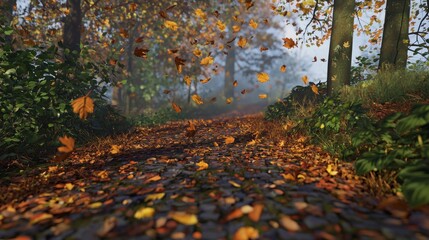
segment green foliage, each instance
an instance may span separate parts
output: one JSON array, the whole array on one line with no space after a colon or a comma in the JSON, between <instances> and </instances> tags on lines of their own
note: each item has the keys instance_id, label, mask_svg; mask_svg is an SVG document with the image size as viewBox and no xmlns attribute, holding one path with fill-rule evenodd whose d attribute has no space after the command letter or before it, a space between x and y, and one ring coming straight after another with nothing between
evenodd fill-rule
<instances>
[{"instance_id":1,"label":"green foliage","mask_svg":"<svg viewBox=\"0 0 429 240\"><path fill-rule=\"evenodd\" d=\"M58 48L54 46L48 49L38 48L31 48L23 50L15 50L4 42L0 51L0 160L26 155L36 158L54 150L59 136L67 134L75 137L82 133L87 137L105 132L117 131L111 124L118 124L117 120L122 122L114 111L106 106L103 97L106 87L99 87L101 81L108 82L103 77L109 75L108 68L104 69L89 60L89 56L85 55L85 49L82 53L81 63L71 66L63 62ZM73 113L70 105L70 101L88 93L91 90L91 96L97 103L97 107L102 106L86 121L82 121Z\"/></svg>"},{"instance_id":2,"label":"green foliage","mask_svg":"<svg viewBox=\"0 0 429 240\"><path fill-rule=\"evenodd\" d=\"M154 125L163 124L169 121L171 121L178 120L183 118L183 114L178 114L173 110L172 110L170 106L169 108L163 108L158 110L154 112L147 112L138 116L132 117L131 116L131 121L133 125L140 126L149 126Z\"/></svg>"},{"instance_id":3,"label":"green foliage","mask_svg":"<svg viewBox=\"0 0 429 240\"><path fill-rule=\"evenodd\" d=\"M389 170L398 171L398 179L402 184L402 190L405 196L411 205L415 206L429 203L429 188L427 184L429 180L429 105L421 105L415 107L409 115L405 115L398 113L391 116L383 120L377 125L366 130L359 132L353 136L352 140L355 146L366 150L355 163L357 174L365 174L371 171Z\"/></svg>"},{"instance_id":4,"label":"green foliage","mask_svg":"<svg viewBox=\"0 0 429 240\"><path fill-rule=\"evenodd\" d=\"M273 120L284 119L289 116L293 115L298 107L304 107L317 104L321 102L326 97L327 89L326 83L320 83L316 84L319 90L319 96L312 91L311 86L315 83L311 83L307 86L298 86L294 87L289 95L281 101L275 103L269 106L268 107L265 113L265 120Z\"/></svg>"},{"instance_id":5,"label":"green foliage","mask_svg":"<svg viewBox=\"0 0 429 240\"><path fill-rule=\"evenodd\" d=\"M374 102L382 103L389 102L398 102L417 98L418 99L429 99L429 71L417 71L403 70L391 71L387 69L370 78L371 80L361 82L354 86L343 88L341 94L341 98L345 101L361 101L365 106Z\"/></svg>"},{"instance_id":6,"label":"green foliage","mask_svg":"<svg viewBox=\"0 0 429 240\"><path fill-rule=\"evenodd\" d=\"M366 125L370 122L369 118L365 116L365 111L360 103L356 102L344 102L339 99L339 97L327 97L317 108L311 117L305 119L299 128L304 128L313 138L317 142L322 144L325 150L337 155L339 154L344 158L348 157L354 154L354 150L350 148L351 144L350 133Z\"/></svg>"}]
</instances>

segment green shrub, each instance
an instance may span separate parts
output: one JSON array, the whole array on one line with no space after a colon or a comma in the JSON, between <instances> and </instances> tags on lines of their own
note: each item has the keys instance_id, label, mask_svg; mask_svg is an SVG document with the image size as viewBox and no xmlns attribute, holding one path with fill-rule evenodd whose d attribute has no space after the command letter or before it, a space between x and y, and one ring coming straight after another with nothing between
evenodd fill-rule
<instances>
[{"instance_id":1,"label":"green shrub","mask_svg":"<svg viewBox=\"0 0 429 240\"><path fill-rule=\"evenodd\" d=\"M169 121L178 120L183 118L183 114L178 114L170 107L166 108L163 108L156 111L147 112L138 116L132 117L130 118L133 125L140 126L150 126L154 125L163 124Z\"/></svg>"},{"instance_id":2,"label":"green shrub","mask_svg":"<svg viewBox=\"0 0 429 240\"><path fill-rule=\"evenodd\" d=\"M404 195L411 205L416 206L429 203L429 164L429 105L421 105L414 108L409 115L405 115L398 113L391 116L383 120L376 126L361 132L353 136L354 145L361 148L364 144L367 151L363 153L355 163L357 174L366 174L372 171L388 170L399 172L398 179L402 185L401 189Z\"/></svg>"},{"instance_id":3,"label":"green shrub","mask_svg":"<svg viewBox=\"0 0 429 240\"><path fill-rule=\"evenodd\" d=\"M268 107L265 113L265 120L275 120L284 119L294 114L297 108L306 107L320 103L326 96L327 90L326 83L320 83L316 84L319 90L319 96L312 91L311 86L315 83L311 83L307 86L298 86L294 87L289 95L281 101L275 103L269 106Z\"/></svg>"},{"instance_id":4,"label":"green shrub","mask_svg":"<svg viewBox=\"0 0 429 240\"><path fill-rule=\"evenodd\" d=\"M121 125L125 121L116 114L114 110L106 106L106 100L102 98L107 88L100 86L100 81L106 83L109 69L101 67L90 61L86 51L82 51L81 63L71 66L65 63L62 59L58 48L54 46L47 49L37 47L21 50L15 50L0 40L0 91L0 160L15 158L22 156L30 156L35 159L48 153L52 153L56 146L58 137L66 134L78 138L89 137L95 134L102 134L117 131L113 125ZM71 101L86 94L91 91L91 96L96 102L95 113L85 121L80 120L77 115L73 113L70 105Z\"/></svg>"}]
</instances>

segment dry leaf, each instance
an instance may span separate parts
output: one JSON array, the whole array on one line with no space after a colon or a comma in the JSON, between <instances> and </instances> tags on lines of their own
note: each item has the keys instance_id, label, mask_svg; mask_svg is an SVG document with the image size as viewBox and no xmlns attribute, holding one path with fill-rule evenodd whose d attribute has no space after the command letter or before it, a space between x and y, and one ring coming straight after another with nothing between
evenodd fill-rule
<instances>
[{"instance_id":1,"label":"dry leaf","mask_svg":"<svg viewBox=\"0 0 429 240\"><path fill-rule=\"evenodd\" d=\"M179 73L183 72L182 71L182 66L186 65L185 64L185 62L186 60L179 57L175 57L175 61L176 67Z\"/></svg>"},{"instance_id":2,"label":"dry leaf","mask_svg":"<svg viewBox=\"0 0 429 240\"><path fill-rule=\"evenodd\" d=\"M230 180L228 182L233 186L237 188L240 188L242 186L234 181Z\"/></svg>"},{"instance_id":3,"label":"dry leaf","mask_svg":"<svg viewBox=\"0 0 429 240\"><path fill-rule=\"evenodd\" d=\"M233 98L231 97L230 97L226 99L226 103L229 104L231 104L233 102Z\"/></svg>"},{"instance_id":4,"label":"dry leaf","mask_svg":"<svg viewBox=\"0 0 429 240\"><path fill-rule=\"evenodd\" d=\"M135 212L134 217L134 218L138 219L149 218L153 217L155 213L155 209L151 207L142 207Z\"/></svg>"},{"instance_id":5,"label":"dry leaf","mask_svg":"<svg viewBox=\"0 0 429 240\"><path fill-rule=\"evenodd\" d=\"M238 86L238 83L236 79L233 83L234 88L235 87Z\"/></svg>"},{"instance_id":6,"label":"dry leaf","mask_svg":"<svg viewBox=\"0 0 429 240\"><path fill-rule=\"evenodd\" d=\"M218 20L216 24L218 29L222 32L225 31L226 27L226 25L220 20Z\"/></svg>"},{"instance_id":7,"label":"dry leaf","mask_svg":"<svg viewBox=\"0 0 429 240\"><path fill-rule=\"evenodd\" d=\"M204 58L203 58L200 63L200 64L204 66L204 65L208 65L213 64L214 60L213 57L209 56Z\"/></svg>"},{"instance_id":8,"label":"dry leaf","mask_svg":"<svg viewBox=\"0 0 429 240\"><path fill-rule=\"evenodd\" d=\"M269 49L267 47L261 46L260 48L260 52L266 51Z\"/></svg>"},{"instance_id":9,"label":"dry leaf","mask_svg":"<svg viewBox=\"0 0 429 240\"><path fill-rule=\"evenodd\" d=\"M208 83L211 79L211 77L209 77L205 79L200 79L200 82L203 84Z\"/></svg>"},{"instance_id":10,"label":"dry leaf","mask_svg":"<svg viewBox=\"0 0 429 240\"><path fill-rule=\"evenodd\" d=\"M194 14L195 12L195 15L199 17L203 20L205 20L203 21L207 20L207 16L202 10L198 8L199 9L195 9Z\"/></svg>"},{"instance_id":11,"label":"dry leaf","mask_svg":"<svg viewBox=\"0 0 429 240\"><path fill-rule=\"evenodd\" d=\"M281 73L282 72L286 72L286 68L287 70L286 65L282 65L280 68Z\"/></svg>"},{"instance_id":12,"label":"dry leaf","mask_svg":"<svg viewBox=\"0 0 429 240\"><path fill-rule=\"evenodd\" d=\"M196 170L199 171L204 170L208 168L209 165L205 162L203 161L201 161L196 164L199 168Z\"/></svg>"},{"instance_id":13,"label":"dry leaf","mask_svg":"<svg viewBox=\"0 0 429 240\"><path fill-rule=\"evenodd\" d=\"M267 94L259 94L259 98L262 99L266 99L267 98Z\"/></svg>"},{"instance_id":14,"label":"dry leaf","mask_svg":"<svg viewBox=\"0 0 429 240\"><path fill-rule=\"evenodd\" d=\"M120 151L120 146L116 145L112 145L111 148L110 153L113 154L118 154Z\"/></svg>"},{"instance_id":15,"label":"dry leaf","mask_svg":"<svg viewBox=\"0 0 429 240\"><path fill-rule=\"evenodd\" d=\"M240 227L234 235L233 238L233 240L242 240L257 239L259 238L259 234L258 230L252 227L246 226L244 227Z\"/></svg>"},{"instance_id":16,"label":"dry leaf","mask_svg":"<svg viewBox=\"0 0 429 240\"><path fill-rule=\"evenodd\" d=\"M32 216L31 216L30 220L30 224L32 224L32 225L48 219L52 219L53 217L53 215L45 213L38 213L40 214L36 214Z\"/></svg>"},{"instance_id":17,"label":"dry leaf","mask_svg":"<svg viewBox=\"0 0 429 240\"><path fill-rule=\"evenodd\" d=\"M257 80L262 83L264 83L270 80L268 79L270 78L268 73L264 72L259 72L261 73L257 73Z\"/></svg>"},{"instance_id":18,"label":"dry leaf","mask_svg":"<svg viewBox=\"0 0 429 240\"><path fill-rule=\"evenodd\" d=\"M117 223L117 219L115 217L111 216L112 217L107 217L104 221L102 226L97 232L97 236L101 237L105 236L115 227Z\"/></svg>"},{"instance_id":19,"label":"dry leaf","mask_svg":"<svg viewBox=\"0 0 429 240\"><path fill-rule=\"evenodd\" d=\"M149 51L149 49L142 48L136 47L134 50L134 55L138 57L145 58L145 59L147 58L147 54Z\"/></svg>"},{"instance_id":20,"label":"dry leaf","mask_svg":"<svg viewBox=\"0 0 429 240\"><path fill-rule=\"evenodd\" d=\"M164 23L164 25L165 27L170 29L174 31L177 31L178 30L178 26L177 23L173 22L175 21L166 20Z\"/></svg>"},{"instance_id":21,"label":"dry leaf","mask_svg":"<svg viewBox=\"0 0 429 240\"><path fill-rule=\"evenodd\" d=\"M146 202L151 201L159 200L163 198L165 195L165 193L157 193L153 194L150 194L146 196L145 200Z\"/></svg>"},{"instance_id":22,"label":"dry leaf","mask_svg":"<svg viewBox=\"0 0 429 240\"><path fill-rule=\"evenodd\" d=\"M240 31L241 29L241 27L237 25L235 25L231 28L233 28L233 32L236 33Z\"/></svg>"},{"instance_id":23,"label":"dry leaf","mask_svg":"<svg viewBox=\"0 0 429 240\"><path fill-rule=\"evenodd\" d=\"M231 220L239 218L243 216L244 215L241 209L242 208L238 208L233 211L229 213L225 219L227 221L231 221Z\"/></svg>"},{"instance_id":24,"label":"dry leaf","mask_svg":"<svg viewBox=\"0 0 429 240\"><path fill-rule=\"evenodd\" d=\"M58 147L57 151L64 153L71 153L73 151L75 144L75 140L73 138L66 136L62 137L59 137L59 141L65 146Z\"/></svg>"},{"instance_id":25,"label":"dry leaf","mask_svg":"<svg viewBox=\"0 0 429 240\"><path fill-rule=\"evenodd\" d=\"M171 103L172 105L172 107L176 113L180 113L182 110L180 106L173 102Z\"/></svg>"},{"instance_id":26,"label":"dry leaf","mask_svg":"<svg viewBox=\"0 0 429 240\"><path fill-rule=\"evenodd\" d=\"M259 203L255 204L254 203L253 210L253 211L248 214L249 219L253 221L254 222L258 222L262 213L264 206L263 204Z\"/></svg>"},{"instance_id":27,"label":"dry leaf","mask_svg":"<svg viewBox=\"0 0 429 240\"><path fill-rule=\"evenodd\" d=\"M307 74L306 76L305 74L301 79L305 85L307 85L309 81L308 78Z\"/></svg>"},{"instance_id":28,"label":"dry leaf","mask_svg":"<svg viewBox=\"0 0 429 240\"><path fill-rule=\"evenodd\" d=\"M318 95L319 95L318 87L314 84L310 86L312 87L311 88L314 93Z\"/></svg>"},{"instance_id":29,"label":"dry leaf","mask_svg":"<svg viewBox=\"0 0 429 240\"><path fill-rule=\"evenodd\" d=\"M328 164L327 168L326 169L327 172L332 176L334 176L338 174L338 171L334 171L333 169L333 165L332 164Z\"/></svg>"},{"instance_id":30,"label":"dry leaf","mask_svg":"<svg viewBox=\"0 0 429 240\"><path fill-rule=\"evenodd\" d=\"M289 49L295 47L296 45L296 44L293 39L289 38L283 38L284 44L283 46Z\"/></svg>"},{"instance_id":31,"label":"dry leaf","mask_svg":"<svg viewBox=\"0 0 429 240\"><path fill-rule=\"evenodd\" d=\"M198 219L196 215L195 214L191 214L184 212L170 212L168 215L169 217L178 222L185 225L194 225L198 223Z\"/></svg>"},{"instance_id":32,"label":"dry leaf","mask_svg":"<svg viewBox=\"0 0 429 240\"><path fill-rule=\"evenodd\" d=\"M202 55L202 53L200 49L196 48L193 50L193 54L197 57L201 57Z\"/></svg>"},{"instance_id":33,"label":"dry leaf","mask_svg":"<svg viewBox=\"0 0 429 240\"><path fill-rule=\"evenodd\" d=\"M190 76L186 76L185 75L184 80L187 86L190 86L192 82L192 78L191 80Z\"/></svg>"},{"instance_id":34,"label":"dry leaf","mask_svg":"<svg viewBox=\"0 0 429 240\"><path fill-rule=\"evenodd\" d=\"M301 229L298 223L289 217L290 216L283 215L280 218L280 222L281 226L285 228L287 230L293 232L298 231L302 230Z\"/></svg>"},{"instance_id":35,"label":"dry leaf","mask_svg":"<svg viewBox=\"0 0 429 240\"><path fill-rule=\"evenodd\" d=\"M194 102L200 105L203 104L203 101L201 97L197 94L193 94L192 97L191 97Z\"/></svg>"},{"instance_id":36,"label":"dry leaf","mask_svg":"<svg viewBox=\"0 0 429 240\"><path fill-rule=\"evenodd\" d=\"M250 26L254 29L256 29L258 27L258 23L256 22L252 19L251 19L249 23Z\"/></svg>"},{"instance_id":37,"label":"dry leaf","mask_svg":"<svg viewBox=\"0 0 429 240\"><path fill-rule=\"evenodd\" d=\"M225 144L229 144L234 143L235 139L234 137L229 136L225 138Z\"/></svg>"},{"instance_id":38,"label":"dry leaf","mask_svg":"<svg viewBox=\"0 0 429 240\"><path fill-rule=\"evenodd\" d=\"M74 100L71 105L74 113L78 114L81 119L85 119L89 116L87 115L94 112L94 103L92 99L88 96L84 96Z\"/></svg>"},{"instance_id":39,"label":"dry leaf","mask_svg":"<svg viewBox=\"0 0 429 240\"><path fill-rule=\"evenodd\" d=\"M237 44L239 47L244 48L247 44L247 39L241 36L240 36L238 41Z\"/></svg>"}]
</instances>

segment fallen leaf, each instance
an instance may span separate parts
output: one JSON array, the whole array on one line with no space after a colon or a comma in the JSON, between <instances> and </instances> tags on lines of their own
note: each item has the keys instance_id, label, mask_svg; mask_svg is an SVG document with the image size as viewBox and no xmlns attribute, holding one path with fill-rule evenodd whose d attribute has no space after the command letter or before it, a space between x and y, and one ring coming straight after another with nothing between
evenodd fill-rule
<instances>
[{"instance_id":1,"label":"fallen leaf","mask_svg":"<svg viewBox=\"0 0 429 240\"><path fill-rule=\"evenodd\" d=\"M166 20L164 23L164 25L165 27L170 29L174 31L177 31L178 30L178 26L177 23L173 22L175 21Z\"/></svg>"},{"instance_id":2,"label":"fallen leaf","mask_svg":"<svg viewBox=\"0 0 429 240\"><path fill-rule=\"evenodd\" d=\"M195 214L191 214L184 212L170 212L168 215L169 217L178 222L185 225L194 225L198 223L198 219L196 215Z\"/></svg>"},{"instance_id":3,"label":"fallen leaf","mask_svg":"<svg viewBox=\"0 0 429 240\"><path fill-rule=\"evenodd\" d=\"M234 235L233 238L233 240L242 240L257 239L259 238L259 234L258 230L252 227L246 226L244 227L240 227Z\"/></svg>"},{"instance_id":4,"label":"fallen leaf","mask_svg":"<svg viewBox=\"0 0 429 240\"><path fill-rule=\"evenodd\" d=\"M116 145L112 145L111 148L111 149L110 153L113 154L118 154L120 151L120 146Z\"/></svg>"},{"instance_id":5,"label":"fallen leaf","mask_svg":"<svg viewBox=\"0 0 429 240\"><path fill-rule=\"evenodd\" d=\"M234 143L235 139L234 137L229 136L225 138L225 144L230 144Z\"/></svg>"},{"instance_id":6,"label":"fallen leaf","mask_svg":"<svg viewBox=\"0 0 429 240\"><path fill-rule=\"evenodd\" d=\"M104 204L101 202L93 202L95 203L91 203L90 205L87 206L92 209L99 208Z\"/></svg>"},{"instance_id":7,"label":"fallen leaf","mask_svg":"<svg viewBox=\"0 0 429 240\"><path fill-rule=\"evenodd\" d=\"M134 215L134 218L138 219L149 218L153 217L155 213L155 209L151 207L142 207L137 210Z\"/></svg>"},{"instance_id":8,"label":"fallen leaf","mask_svg":"<svg viewBox=\"0 0 429 240\"><path fill-rule=\"evenodd\" d=\"M241 185L231 180L227 181L233 186L239 188L241 187Z\"/></svg>"},{"instance_id":9,"label":"fallen leaf","mask_svg":"<svg viewBox=\"0 0 429 240\"><path fill-rule=\"evenodd\" d=\"M71 183L66 183L64 186L64 188L70 191L74 188L74 185Z\"/></svg>"},{"instance_id":10,"label":"fallen leaf","mask_svg":"<svg viewBox=\"0 0 429 240\"><path fill-rule=\"evenodd\" d=\"M53 215L45 213L40 213L33 215L30 219L30 224L36 224L43 221L48 219L52 219L53 217Z\"/></svg>"},{"instance_id":11,"label":"fallen leaf","mask_svg":"<svg viewBox=\"0 0 429 240\"><path fill-rule=\"evenodd\" d=\"M301 229L298 223L289 217L290 216L283 215L280 218L280 222L281 226L285 228L287 230L293 232L300 231Z\"/></svg>"},{"instance_id":12,"label":"fallen leaf","mask_svg":"<svg viewBox=\"0 0 429 240\"><path fill-rule=\"evenodd\" d=\"M253 209L248 215L249 219L253 221L254 222L258 222L262 213L264 206L263 204L259 203L253 205Z\"/></svg>"},{"instance_id":13,"label":"fallen leaf","mask_svg":"<svg viewBox=\"0 0 429 240\"><path fill-rule=\"evenodd\" d=\"M244 215L241 209L242 208L238 208L234 210L227 215L225 219L227 221L231 221L231 220L239 218L243 216Z\"/></svg>"},{"instance_id":14,"label":"fallen leaf","mask_svg":"<svg viewBox=\"0 0 429 240\"><path fill-rule=\"evenodd\" d=\"M105 236L115 227L117 223L117 219L115 217L111 216L112 217L107 217L104 221L102 227L97 231L97 235L100 237L104 237Z\"/></svg>"},{"instance_id":15,"label":"fallen leaf","mask_svg":"<svg viewBox=\"0 0 429 240\"><path fill-rule=\"evenodd\" d=\"M290 180L294 181L295 179L295 178L292 174L288 173L289 174L282 174L283 178L286 180Z\"/></svg>"},{"instance_id":16,"label":"fallen leaf","mask_svg":"<svg viewBox=\"0 0 429 240\"><path fill-rule=\"evenodd\" d=\"M146 202L151 201L159 200L163 198L165 195L165 193L153 193L155 194L150 194L146 196L145 200Z\"/></svg>"},{"instance_id":17,"label":"fallen leaf","mask_svg":"<svg viewBox=\"0 0 429 240\"><path fill-rule=\"evenodd\" d=\"M196 164L199 168L196 170L199 171L204 170L208 168L208 164L206 162L202 161L201 161Z\"/></svg>"},{"instance_id":18,"label":"fallen leaf","mask_svg":"<svg viewBox=\"0 0 429 240\"><path fill-rule=\"evenodd\" d=\"M332 164L328 164L327 168L326 169L327 172L332 176L334 176L338 174L338 171L334 171L333 169L333 165Z\"/></svg>"}]
</instances>

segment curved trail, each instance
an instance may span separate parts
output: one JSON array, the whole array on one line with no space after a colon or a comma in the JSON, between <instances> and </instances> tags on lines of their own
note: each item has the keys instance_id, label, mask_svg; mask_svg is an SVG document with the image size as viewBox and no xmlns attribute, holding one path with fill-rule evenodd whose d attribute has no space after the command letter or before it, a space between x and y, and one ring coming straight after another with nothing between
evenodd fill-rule
<instances>
[{"instance_id":1,"label":"curved trail","mask_svg":"<svg viewBox=\"0 0 429 240\"><path fill-rule=\"evenodd\" d=\"M38 173L37 177L45 179L40 185L40 192L21 201L0 206L0 239L7 239L19 236L37 239L181 239L239 239L236 231L245 226L256 228L260 239L429 239L429 211L425 209L410 211L400 201L394 200L382 204L365 193L366 186L354 175L350 164L336 161L318 148L307 143L303 137L296 136L282 139L274 124L264 123L260 116L247 117L199 121L195 123L197 131L193 139L185 137L187 122L177 122L151 128L142 128L124 136L80 149L63 165L58 167L52 166ZM153 216L145 217L136 215L137 210L154 208ZM207 169L198 170L201 162L208 163ZM234 143L225 143L226 137L234 137ZM111 151L111 144L118 145L117 153ZM338 173L326 171L330 164Z\"/></svg>"}]
</instances>

